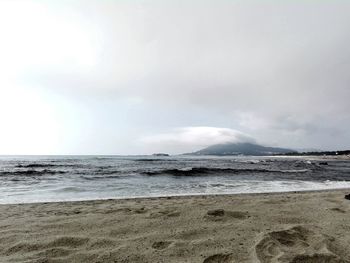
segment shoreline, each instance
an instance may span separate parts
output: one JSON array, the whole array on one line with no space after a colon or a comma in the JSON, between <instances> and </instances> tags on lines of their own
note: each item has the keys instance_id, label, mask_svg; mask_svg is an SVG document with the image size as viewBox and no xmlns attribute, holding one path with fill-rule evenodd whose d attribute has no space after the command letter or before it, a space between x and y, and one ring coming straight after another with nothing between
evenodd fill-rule
<instances>
[{"instance_id":1,"label":"shoreline","mask_svg":"<svg viewBox=\"0 0 350 263\"><path fill-rule=\"evenodd\" d=\"M346 188L323 189L308 190L304 190L294 191L295 190L287 191L264 192L248 193L235 193L205 194L192 194L188 195L184 194L163 196L157 196L123 197L117 198L119 197L105 198L96 199L76 200L50 201L37 202L7 203L0 203L0 206L15 205L30 205L50 204L73 203L81 203L101 201L124 201L122 200L128 201L137 200L137 201L157 199L164 199L169 200L167 199L186 198L194 198L198 197L199 198L209 196L219 197L222 196L252 196L267 195L290 194L298 194L307 193L322 192L349 191L350 194L350 187L344 187Z\"/></svg>"},{"instance_id":2,"label":"shoreline","mask_svg":"<svg viewBox=\"0 0 350 263\"><path fill-rule=\"evenodd\" d=\"M0 262L96 262L201 262L205 263L216 262L306 262L350 262L350 215L350 200L345 200L344 195L349 194L350 189L337 189L294 192L187 196L148 198L116 199L103 200L0 205Z\"/></svg>"}]
</instances>

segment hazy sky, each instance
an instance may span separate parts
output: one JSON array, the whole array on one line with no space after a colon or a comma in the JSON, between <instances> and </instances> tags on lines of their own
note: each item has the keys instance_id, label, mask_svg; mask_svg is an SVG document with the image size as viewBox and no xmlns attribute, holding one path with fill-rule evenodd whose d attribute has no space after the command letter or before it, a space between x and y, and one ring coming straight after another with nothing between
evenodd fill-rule
<instances>
[{"instance_id":1,"label":"hazy sky","mask_svg":"<svg viewBox=\"0 0 350 263\"><path fill-rule=\"evenodd\" d=\"M333 149L346 149L350 147L350 2L333 0L257 1L244 0L192 1L144 1L80 0L34 1L0 0L0 154L128 154L162 152L175 153L193 151L210 144L234 141L247 141L283 147Z\"/></svg>"}]
</instances>

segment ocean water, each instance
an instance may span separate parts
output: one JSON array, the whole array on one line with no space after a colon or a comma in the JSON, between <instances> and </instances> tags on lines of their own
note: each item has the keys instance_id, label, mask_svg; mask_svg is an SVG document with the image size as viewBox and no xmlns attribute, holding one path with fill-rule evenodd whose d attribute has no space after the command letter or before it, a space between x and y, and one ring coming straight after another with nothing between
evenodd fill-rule
<instances>
[{"instance_id":1,"label":"ocean water","mask_svg":"<svg viewBox=\"0 0 350 263\"><path fill-rule=\"evenodd\" d=\"M0 161L0 204L83 200L164 196L210 194L228 194L294 191L328 189L350 188L350 161L334 160L327 160L327 165L322 160L302 158L260 157L201 157L179 156L161 157L145 156L16 156L1 156Z\"/></svg>"}]
</instances>

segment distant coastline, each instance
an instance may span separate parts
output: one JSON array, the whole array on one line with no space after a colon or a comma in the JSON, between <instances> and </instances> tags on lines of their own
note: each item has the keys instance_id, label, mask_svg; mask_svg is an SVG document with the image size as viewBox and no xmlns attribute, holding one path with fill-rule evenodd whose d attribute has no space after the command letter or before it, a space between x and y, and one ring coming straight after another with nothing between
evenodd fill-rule
<instances>
[{"instance_id":1,"label":"distant coastline","mask_svg":"<svg viewBox=\"0 0 350 263\"><path fill-rule=\"evenodd\" d=\"M291 152L282 154L278 154L278 155L289 156L350 156L350 150L345 150L341 151L321 151L303 152Z\"/></svg>"}]
</instances>

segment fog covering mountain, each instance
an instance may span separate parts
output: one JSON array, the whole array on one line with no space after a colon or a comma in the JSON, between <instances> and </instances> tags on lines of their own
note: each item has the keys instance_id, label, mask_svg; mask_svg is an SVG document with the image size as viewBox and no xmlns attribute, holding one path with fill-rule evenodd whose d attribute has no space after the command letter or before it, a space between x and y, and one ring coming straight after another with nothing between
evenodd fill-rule
<instances>
[{"instance_id":1,"label":"fog covering mountain","mask_svg":"<svg viewBox=\"0 0 350 263\"><path fill-rule=\"evenodd\" d=\"M192 155L217 155L221 156L230 155L243 155L260 156L269 155L282 154L296 152L295 150L283 148L271 147L266 147L261 145L250 143L229 143L225 144L219 144L213 145L203 149L189 154Z\"/></svg>"}]
</instances>

